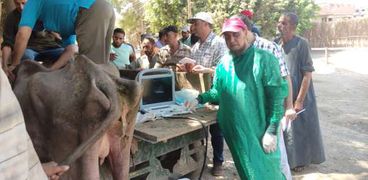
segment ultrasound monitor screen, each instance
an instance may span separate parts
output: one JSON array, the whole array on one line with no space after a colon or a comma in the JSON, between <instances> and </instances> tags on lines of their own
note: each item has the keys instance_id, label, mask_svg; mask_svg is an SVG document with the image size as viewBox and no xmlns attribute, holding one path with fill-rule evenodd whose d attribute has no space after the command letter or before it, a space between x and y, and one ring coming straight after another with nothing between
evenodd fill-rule
<instances>
[{"instance_id":1,"label":"ultrasound monitor screen","mask_svg":"<svg viewBox=\"0 0 368 180\"><path fill-rule=\"evenodd\" d=\"M142 105L152 104L173 101L173 89L172 91L173 86L172 81L172 77L161 77L157 78L147 79L142 79L142 82L144 89L142 100Z\"/></svg>"}]
</instances>

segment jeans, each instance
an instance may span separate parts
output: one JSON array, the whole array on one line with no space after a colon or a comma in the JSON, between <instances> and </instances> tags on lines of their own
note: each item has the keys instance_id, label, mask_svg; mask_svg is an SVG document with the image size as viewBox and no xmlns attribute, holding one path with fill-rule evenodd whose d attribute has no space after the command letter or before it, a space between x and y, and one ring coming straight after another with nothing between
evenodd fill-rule
<instances>
[{"instance_id":1,"label":"jeans","mask_svg":"<svg viewBox=\"0 0 368 180\"><path fill-rule=\"evenodd\" d=\"M65 48L56 48L52 49L49 49L41 51L37 51L30 49L26 49L22 58L22 60L27 60L44 61L48 61L55 62L60 56L63 53L64 49Z\"/></svg>"},{"instance_id":2,"label":"jeans","mask_svg":"<svg viewBox=\"0 0 368 180\"><path fill-rule=\"evenodd\" d=\"M222 133L217 123L210 126L211 142L213 149L213 163L216 164L222 164L224 160L223 152L224 148L224 138Z\"/></svg>"}]
</instances>

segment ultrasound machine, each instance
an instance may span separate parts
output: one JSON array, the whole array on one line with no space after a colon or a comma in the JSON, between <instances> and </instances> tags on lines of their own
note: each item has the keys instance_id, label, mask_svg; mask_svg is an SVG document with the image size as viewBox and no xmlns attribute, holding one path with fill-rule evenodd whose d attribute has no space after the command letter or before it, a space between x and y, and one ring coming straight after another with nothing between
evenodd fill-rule
<instances>
[{"instance_id":1,"label":"ultrasound machine","mask_svg":"<svg viewBox=\"0 0 368 180\"><path fill-rule=\"evenodd\" d=\"M175 79L173 71L169 69L161 68L156 69L150 69L144 70L138 73L136 80L142 85L144 89L142 98L140 102L140 112L143 113L149 112L154 114L157 117L169 117L177 115L187 114L192 112L183 105L176 104L175 93Z\"/></svg>"}]
</instances>

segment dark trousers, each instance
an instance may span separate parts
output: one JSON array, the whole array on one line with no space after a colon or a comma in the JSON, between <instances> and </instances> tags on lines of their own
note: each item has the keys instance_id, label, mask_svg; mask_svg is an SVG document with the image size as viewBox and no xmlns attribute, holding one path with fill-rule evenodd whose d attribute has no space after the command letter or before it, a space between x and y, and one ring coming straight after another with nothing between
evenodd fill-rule
<instances>
[{"instance_id":1,"label":"dark trousers","mask_svg":"<svg viewBox=\"0 0 368 180\"><path fill-rule=\"evenodd\" d=\"M210 126L211 142L213 149L213 163L216 164L222 164L224 160L223 152L224 146L224 138L219 126L218 125L217 123Z\"/></svg>"}]
</instances>

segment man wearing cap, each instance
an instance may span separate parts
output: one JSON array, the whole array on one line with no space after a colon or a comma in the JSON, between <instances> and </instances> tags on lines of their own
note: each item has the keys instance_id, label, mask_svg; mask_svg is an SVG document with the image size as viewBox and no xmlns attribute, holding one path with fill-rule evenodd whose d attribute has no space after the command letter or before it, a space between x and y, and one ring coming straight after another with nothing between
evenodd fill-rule
<instances>
[{"instance_id":1,"label":"man wearing cap","mask_svg":"<svg viewBox=\"0 0 368 180\"><path fill-rule=\"evenodd\" d=\"M182 37L179 41L184 44L190 47L191 45L191 41L190 30L189 26L184 26L182 29L181 35L182 33Z\"/></svg>"},{"instance_id":2,"label":"man wearing cap","mask_svg":"<svg viewBox=\"0 0 368 180\"><path fill-rule=\"evenodd\" d=\"M208 72L213 73L216 66L219 60L224 54L227 50L225 43L222 38L218 36L212 31L213 25L213 20L210 14L206 12L199 12L193 17L187 20L192 24L192 28L193 32L192 33L198 36L199 40L192 48L192 52L191 59L195 60L196 64L192 71L200 73Z\"/></svg>"},{"instance_id":3,"label":"man wearing cap","mask_svg":"<svg viewBox=\"0 0 368 180\"><path fill-rule=\"evenodd\" d=\"M171 25L164 28L166 38L166 42L164 43L168 44L161 48L158 54L159 57L154 67L155 68L170 67L174 67L174 71L178 62L182 59L186 57L190 57L191 52L191 48L180 41L177 40L178 34L178 30L176 26Z\"/></svg>"},{"instance_id":4,"label":"man wearing cap","mask_svg":"<svg viewBox=\"0 0 368 180\"><path fill-rule=\"evenodd\" d=\"M248 20L253 20L253 16L254 16L253 12L249 10L244 10L240 12L240 13L244 15L248 18L250 19ZM260 29L259 31L258 26L257 28L253 22L250 30L250 31L254 33L258 36L261 36Z\"/></svg>"},{"instance_id":5,"label":"man wearing cap","mask_svg":"<svg viewBox=\"0 0 368 180\"><path fill-rule=\"evenodd\" d=\"M277 43L267 40L258 36L253 32L249 31L252 27L252 23L247 16L241 13L232 17L237 17L241 19L247 27L248 30L247 37L248 42L257 48L263 49L271 53L278 59L280 68L281 75L288 83L288 92L289 92L284 104L285 112L284 116L286 121L280 123L284 123L286 124L292 121L296 118L296 113L293 107L292 96L292 86L291 82L290 73L288 70L284 57L283 52L281 47L277 45ZM292 178L288 162L282 130L280 133L279 144L281 155L281 165L282 171L287 180L291 180Z\"/></svg>"},{"instance_id":6,"label":"man wearing cap","mask_svg":"<svg viewBox=\"0 0 368 180\"><path fill-rule=\"evenodd\" d=\"M199 37L199 41L193 45L192 50L191 59L195 61L196 63L191 72L198 73L214 73L215 68L222 57L227 50L226 45L223 39L216 35L212 30L213 24L213 20L210 14L206 12L198 12L193 18L188 19L188 23L192 24L192 33ZM223 136L220 129L217 124L213 124L210 128L212 147L213 145L213 161L214 165L212 169L212 175L219 176L223 174L222 164L224 160L223 153L223 149L224 143Z\"/></svg>"},{"instance_id":7,"label":"man wearing cap","mask_svg":"<svg viewBox=\"0 0 368 180\"><path fill-rule=\"evenodd\" d=\"M218 123L223 133L228 146L232 154L233 159L239 175L241 179L284 179L280 167L280 154L277 144L277 131L280 120L283 114L283 101L287 93L287 85L284 79L280 75L280 70L277 58L269 52L255 47L248 43L246 37L248 32L245 24L238 18L230 18L223 25L222 32L225 38L227 46L230 51L226 53L217 66L212 88L208 91L198 96L197 100L191 102L188 106L193 107L196 103L219 102Z\"/></svg>"}]
</instances>

